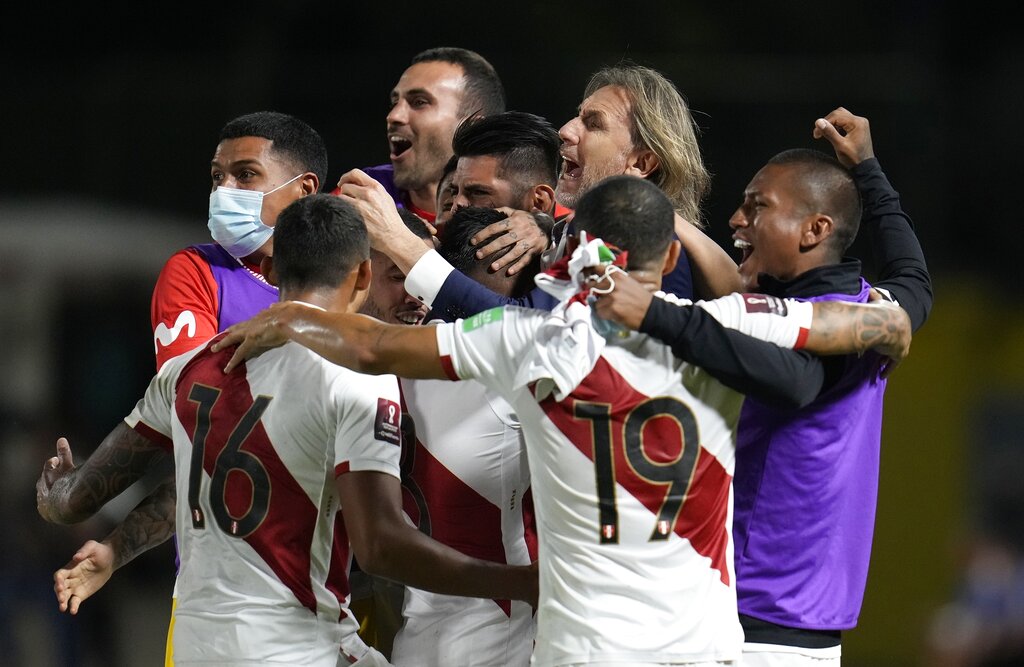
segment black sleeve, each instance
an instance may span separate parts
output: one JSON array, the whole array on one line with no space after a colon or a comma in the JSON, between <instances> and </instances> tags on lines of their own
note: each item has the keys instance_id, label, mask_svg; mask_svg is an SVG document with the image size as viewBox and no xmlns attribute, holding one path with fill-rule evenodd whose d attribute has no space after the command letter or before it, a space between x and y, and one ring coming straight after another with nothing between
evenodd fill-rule
<instances>
[{"instance_id":1,"label":"black sleeve","mask_svg":"<svg viewBox=\"0 0 1024 667\"><path fill-rule=\"evenodd\" d=\"M917 331L924 323L930 312L933 302L932 285L921 246L910 218L902 209L899 196L883 172L877 159L871 158L855 166L852 172L863 201L863 222L879 274L873 285L887 289L910 316L913 331Z\"/></svg>"},{"instance_id":2,"label":"black sleeve","mask_svg":"<svg viewBox=\"0 0 1024 667\"><path fill-rule=\"evenodd\" d=\"M728 387L767 403L789 408L801 408L812 402L824 386L825 372L821 359L810 353L783 348L725 327L702 308L674 304L656 297L647 312L639 330L669 345L677 357L700 366Z\"/></svg>"}]
</instances>

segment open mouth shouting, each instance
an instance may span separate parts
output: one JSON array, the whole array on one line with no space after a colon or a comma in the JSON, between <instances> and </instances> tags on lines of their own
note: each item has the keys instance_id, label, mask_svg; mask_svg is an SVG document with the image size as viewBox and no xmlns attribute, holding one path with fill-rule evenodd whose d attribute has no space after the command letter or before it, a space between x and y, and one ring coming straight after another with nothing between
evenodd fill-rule
<instances>
[{"instance_id":1,"label":"open mouth shouting","mask_svg":"<svg viewBox=\"0 0 1024 667\"><path fill-rule=\"evenodd\" d=\"M577 180L582 176L583 170L582 166L565 155L562 155L562 167L560 175L560 179Z\"/></svg>"},{"instance_id":2,"label":"open mouth shouting","mask_svg":"<svg viewBox=\"0 0 1024 667\"><path fill-rule=\"evenodd\" d=\"M558 176L558 180L580 180L580 177L583 176L583 165L563 153L561 154L562 162L562 169Z\"/></svg>"},{"instance_id":3,"label":"open mouth shouting","mask_svg":"<svg viewBox=\"0 0 1024 667\"><path fill-rule=\"evenodd\" d=\"M733 241L734 247L738 249L740 253L737 269L743 282L744 289L750 291L756 291L758 288L758 274L762 269L757 266L757 260L751 261L755 249L752 243L744 239L734 236Z\"/></svg>"},{"instance_id":4,"label":"open mouth shouting","mask_svg":"<svg viewBox=\"0 0 1024 667\"><path fill-rule=\"evenodd\" d=\"M749 241L734 237L734 247L740 250L740 261L737 263L742 267L750 257L753 251L753 246Z\"/></svg>"},{"instance_id":5,"label":"open mouth shouting","mask_svg":"<svg viewBox=\"0 0 1024 667\"><path fill-rule=\"evenodd\" d=\"M390 154L390 159L395 160L399 158L412 148L412 140L404 135L393 133L388 133L388 139Z\"/></svg>"}]
</instances>

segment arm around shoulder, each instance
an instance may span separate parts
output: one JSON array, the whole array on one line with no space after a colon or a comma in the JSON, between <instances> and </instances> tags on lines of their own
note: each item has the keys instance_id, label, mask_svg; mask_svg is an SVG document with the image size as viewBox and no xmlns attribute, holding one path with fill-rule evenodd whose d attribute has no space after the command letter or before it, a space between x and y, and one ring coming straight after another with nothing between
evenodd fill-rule
<instances>
[{"instance_id":1,"label":"arm around shoulder","mask_svg":"<svg viewBox=\"0 0 1024 667\"><path fill-rule=\"evenodd\" d=\"M743 286L736 264L724 249L700 229L686 221L677 214L675 218L675 231L689 260L694 282L694 293L696 297L710 299L741 291Z\"/></svg>"}]
</instances>

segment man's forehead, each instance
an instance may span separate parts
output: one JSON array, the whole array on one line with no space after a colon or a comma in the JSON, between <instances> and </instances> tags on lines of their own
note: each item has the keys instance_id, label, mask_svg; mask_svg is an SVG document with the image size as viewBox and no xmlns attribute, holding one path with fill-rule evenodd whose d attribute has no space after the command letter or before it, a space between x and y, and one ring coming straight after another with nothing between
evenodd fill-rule
<instances>
[{"instance_id":1,"label":"man's forehead","mask_svg":"<svg viewBox=\"0 0 1024 667\"><path fill-rule=\"evenodd\" d=\"M465 156L459 158L452 180L454 182L461 183L467 180L478 181L491 181L498 180L499 157L487 155L480 156Z\"/></svg>"},{"instance_id":2,"label":"man's forehead","mask_svg":"<svg viewBox=\"0 0 1024 667\"><path fill-rule=\"evenodd\" d=\"M628 123L632 112L632 105L631 100L626 90L619 86L609 85L599 89L586 98L579 106L579 112L581 116L588 114L600 114L608 118Z\"/></svg>"},{"instance_id":3,"label":"man's forehead","mask_svg":"<svg viewBox=\"0 0 1024 667\"><path fill-rule=\"evenodd\" d=\"M408 95L418 92L425 93L438 97L447 95L461 97L464 87L465 79L463 69L458 64L441 61L427 61L411 65L404 72L390 94L394 97Z\"/></svg>"},{"instance_id":4,"label":"man's forehead","mask_svg":"<svg viewBox=\"0 0 1024 667\"><path fill-rule=\"evenodd\" d=\"M795 165L777 164L768 164L758 171L748 185L744 192L745 197L761 197L769 200L786 201L806 201L812 198L812 194L805 179L801 178L800 171Z\"/></svg>"},{"instance_id":5,"label":"man's forehead","mask_svg":"<svg viewBox=\"0 0 1024 667\"><path fill-rule=\"evenodd\" d=\"M777 189L783 186L792 185L796 179L794 177L786 167L786 165L767 164L758 171L751 180L747 187L747 192L759 192Z\"/></svg>"},{"instance_id":6,"label":"man's forehead","mask_svg":"<svg viewBox=\"0 0 1024 667\"><path fill-rule=\"evenodd\" d=\"M248 136L223 140L216 147L212 162L220 165L245 163L260 165L267 167L281 165L281 161L273 151L273 141L262 137Z\"/></svg>"},{"instance_id":7,"label":"man's forehead","mask_svg":"<svg viewBox=\"0 0 1024 667\"><path fill-rule=\"evenodd\" d=\"M385 273L397 267L396 263L386 254L371 247L370 254L370 259L375 272Z\"/></svg>"}]
</instances>

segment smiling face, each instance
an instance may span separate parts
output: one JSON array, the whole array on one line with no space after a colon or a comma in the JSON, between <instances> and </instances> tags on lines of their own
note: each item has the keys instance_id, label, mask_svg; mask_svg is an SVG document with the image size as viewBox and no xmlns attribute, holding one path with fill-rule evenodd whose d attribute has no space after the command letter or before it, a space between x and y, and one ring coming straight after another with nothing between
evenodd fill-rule
<instances>
[{"instance_id":1,"label":"smiling face","mask_svg":"<svg viewBox=\"0 0 1024 667\"><path fill-rule=\"evenodd\" d=\"M631 122L632 104L625 90L618 86L605 86L586 98L580 106L578 116L566 123L558 132L562 142L560 153L563 159L562 167L556 189L556 200L564 206L574 208L582 195L596 183L606 177L626 173L632 161L636 156L631 136Z\"/></svg>"},{"instance_id":2,"label":"smiling face","mask_svg":"<svg viewBox=\"0 0 1024 667\"><path fill-rule=\"evenodd\" d=\"M427 314L427 307L407 293L404 287L405 275L392 260L382 253L371 250L371 281L366 298L359 311L363 314L371 316L390 324L405 324L409 325L420 324Z\"/></svg>"},{"instance_id":3,"label":"smiling face","mask_svg":"<svg viewBox=\"0 0 1024 667\"><path fill-rule=\"evenodd\" d=\"M391 94L391 108L387 116L387 135L396 184L403 190L412 191L430 189L430 196L452 152L451 145L452 137L461 118L461 103L463 98L465 79L462 68L456 64L440 61L428 61L412 65L403 74Z\"/></svg>"},{"instance_id":4,"label":"smiling face","mask_svg":"<svg viewBox=\"0 0 1024 667\"><path fill-rule=\"evenodd\" d=\"M755 292L758 287L758 273L767 273L781 280L790 280L809 268L806 253L802 253L802 237L817 215L807 202L807 198L794 169L785 165L768 164L756 173L745 190L743 202L730 219L729 224L733 231L734 246L741 251L739 271L747 290Z\"/></svg>"}]
</instances>

